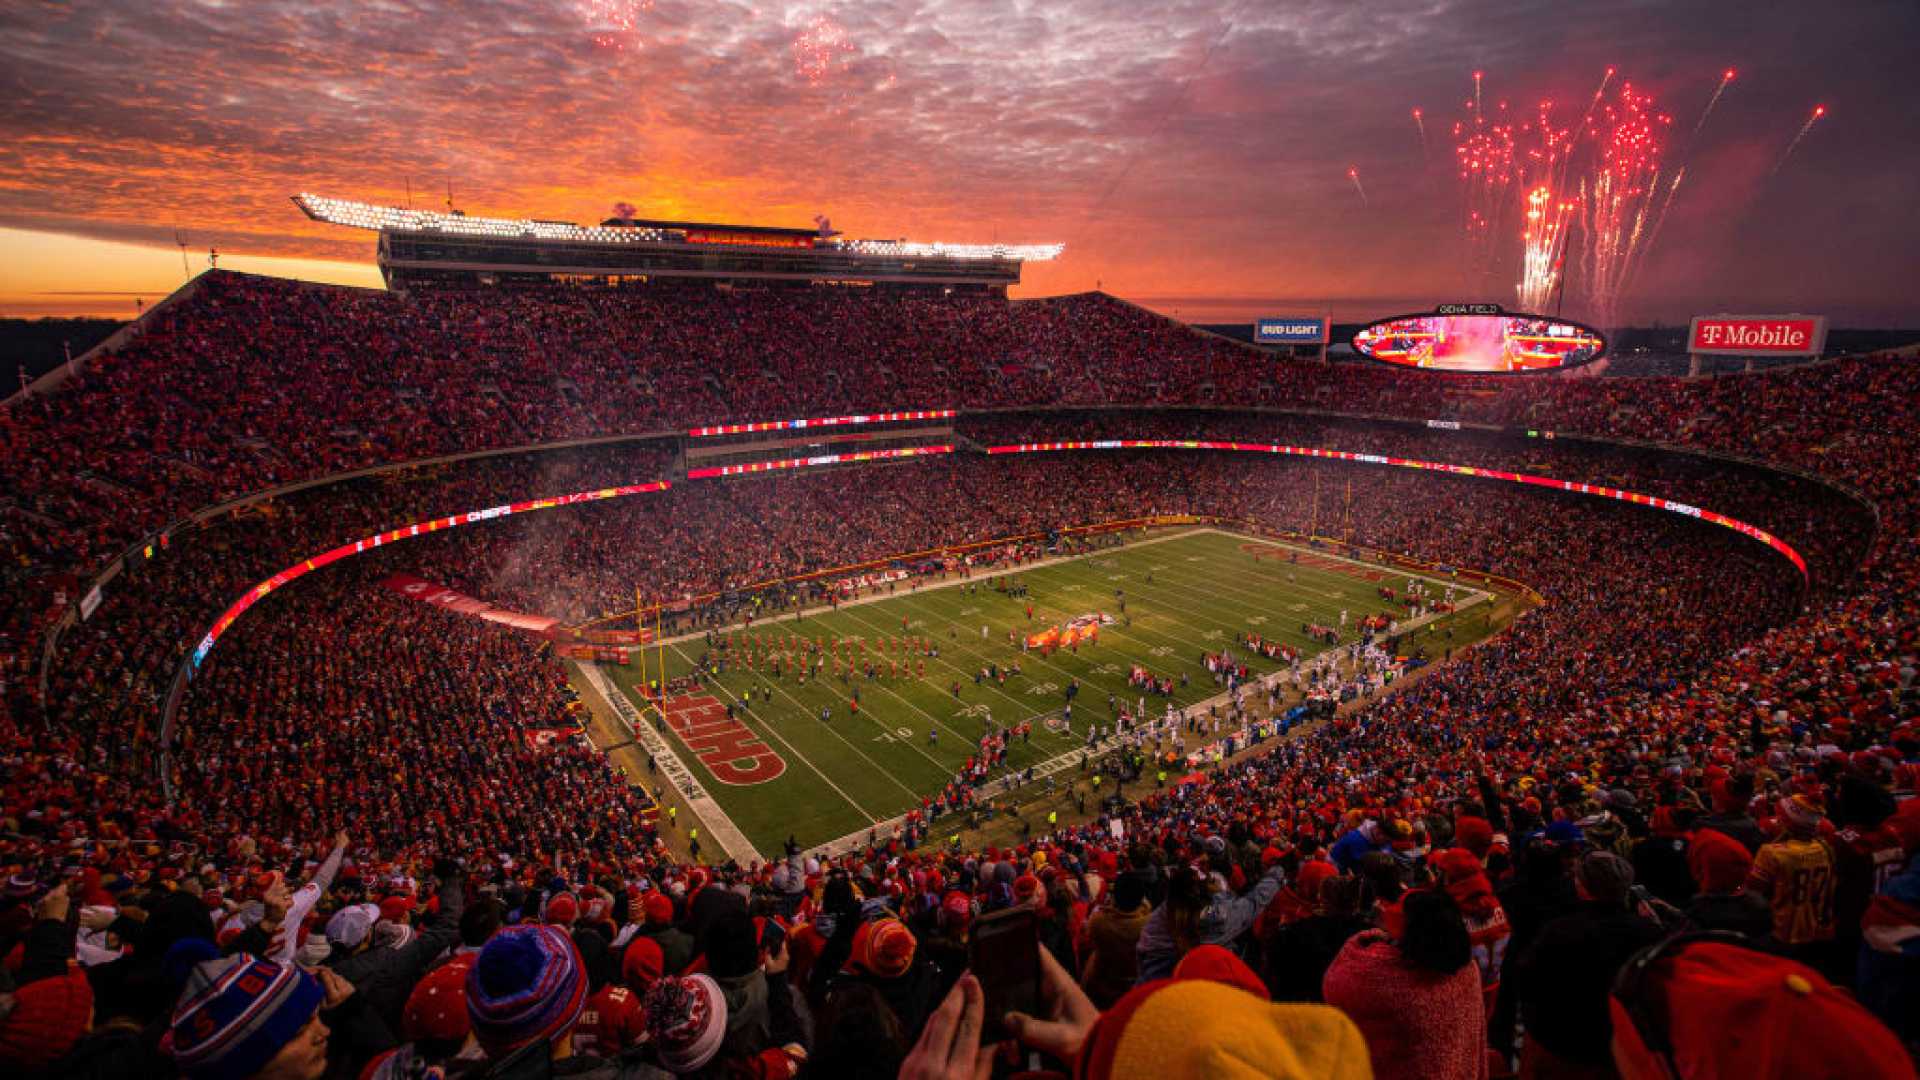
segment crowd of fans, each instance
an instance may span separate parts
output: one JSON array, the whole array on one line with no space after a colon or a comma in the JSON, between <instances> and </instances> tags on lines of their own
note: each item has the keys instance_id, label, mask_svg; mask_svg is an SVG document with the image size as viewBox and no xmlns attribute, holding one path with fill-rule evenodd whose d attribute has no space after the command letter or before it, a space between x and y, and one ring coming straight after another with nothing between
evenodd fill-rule
<instances>
[{"instance_id":1,"label":"crowd of fans","mask_svg":"<svg viewBox=\"0 0 1920 1080\"><path fill-rule=\"evenodd\" d=\"M1708 381L1534 381L1493 390L1455 378L1267 366L1103 297L1021 305L799 295L447 294L402 299L221 276L75 389L7 414L10 591L55 568L71 573L180 512L244 490L396 458L717 419L881 406L1233 401L1477 419L1677 442L1794 467L1852 484L1874 509L1810 480L1672 455L1327 420L1317 432L1235 413L1010 415L962 421L975 443L1129 435L1271 439L1530 471L1645 490L1744 516L1789 538L1815 566L1810 592L1779 559L1729 530L1623 505L1415 471L1174 451L976 457L709 484L424 536L324 571L261 603L187 688L163 786L152 782L158 705L181 649L246 585L315 551L405 520L660 474L671 451L648 445L490 460L325 488L212 524L141 566L66 641L43 700L25 670L8 670L0 897L0 1064L21 1075L977 1076L999 1067L1100 1076L1911 1075L1920 1027L1920 718L1913 369L1874 358ZM617 605L642 580L669 596L735 595L771 578L1070 524L1158 513L1196 514L1325 535L1523 579L1545 599L1504 634L1389 694L1187 783L1007 849L965 851L882 836L853 850L745 866L678 863L659 842L647 800L588 748L537 737L578 714L559 668L517 633L402 599L377 582L404 569L510 606L574 618ZM971 933L1004 911L1030 911L1040 952L1032 1015L987 1016ZM1769 1028L1772 1039L1727 1039L1732 1025ZM1339 528L1311 490L1338 491Z\"/></svg>"}]
</instances>

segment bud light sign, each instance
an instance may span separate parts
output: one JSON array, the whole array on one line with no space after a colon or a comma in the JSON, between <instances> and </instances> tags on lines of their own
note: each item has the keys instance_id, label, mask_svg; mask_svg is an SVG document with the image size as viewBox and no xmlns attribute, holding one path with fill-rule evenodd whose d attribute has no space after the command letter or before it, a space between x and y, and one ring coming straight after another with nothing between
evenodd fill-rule
<instances>
[{"instance_id":1,"label":"bud light sign","mask_svg":"<svg viewBox=\"0 0 1920 1080\"><path fill-rule=\"evenodd\" d=\"M1328 320L1321 318L1263 318L1257 320L1254 326L1254 342L1258 344L1279 345L1319 345L1328 341Z\"/></svg>"},{"instance_id":2,"label":"bud light sign","mask_svg":"<svg viewBox=\"0 0 1920 1080\"><path fill-rule=\"evenodd\" d=\"M1688 340L1688 353L1699 354L1788 356L1818 356L1824 351L1827 323L1824 316L1787 315L1727 315L1701 316L1693 319Z\"/></svg>"}]
</instances>

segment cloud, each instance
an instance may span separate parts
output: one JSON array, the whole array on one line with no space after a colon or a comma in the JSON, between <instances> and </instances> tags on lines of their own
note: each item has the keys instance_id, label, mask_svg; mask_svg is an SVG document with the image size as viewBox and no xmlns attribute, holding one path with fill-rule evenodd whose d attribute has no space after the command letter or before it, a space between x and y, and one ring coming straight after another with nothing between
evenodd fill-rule
<instances>
[{"instance_id":1,"label":"cloud","mask_svg":"<svg viewBox=\"0 0 1920 1080\"><path fill-rule=\"evenodd\" d=\"M617 48L606 45L607 6L561 0L301 2L286 0L41 1L0 13L0 224L167 245L176 226L236 252L323 259L365 259L367 240L306 221L286 200L299 189L396 202L456 203L472 212L593 220L622 198L648 216L804 224L823 211L851 235L1070 242L1065 261L1028 270L1031 291L1105 286L1146 295L1445 295L1460 288L1457 211L1442 132L1479 67L1496 96L1579 100L1608 62L1626 65L1676 113L1696 109L1722 66L1737 63L1743 75L1715 115L1710 145L1667 230L1671 258L1650 263L1646 280L1672 289L1711 274L1731 292L1776 295L1813 281L1827 294L1895 299L1920 230L1899 194L1919 163L1920 129L1902 83L1877 73L1905 70L1920 18L1909 5L1835 6L1773 19L1739 2L1539 4L1485 0L1242 2L1083 0L662 0L628 5ZM1782 144L1815 91L1835 104L1830 124L1776 183L1760 185L1740 147ZM819 77L809 79L793 42L822 16L845 35ZM1856 189L1892 199L1873 214L1850 213L1835 192ZM1429 157L1423 163L1409 107L1429 116ZM1357 206L1347 167L1365 176L1370 205Z\"/></svg>"}]
</instances>

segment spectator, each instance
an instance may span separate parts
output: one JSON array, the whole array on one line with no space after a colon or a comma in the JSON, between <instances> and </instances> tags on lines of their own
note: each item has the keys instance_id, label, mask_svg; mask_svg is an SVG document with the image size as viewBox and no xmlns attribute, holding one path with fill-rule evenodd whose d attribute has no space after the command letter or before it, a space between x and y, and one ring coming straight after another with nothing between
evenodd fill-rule
<instances>
[{"instance_id":1,"label":"spectator","mask_svg":"<svg viewBox=\"0 0 1920 1080\"><path fill-rule=\"evenodd\" d=\"M1481 1078L1487 1075L1485 1021L1479 975L1473 963L1470 938L1459 908L1445 892L1421 889L1409 892L1399 908L1399 919L1382 930L1364 931L1348 941L1327 971L1323 988L1326 1002L1351 1017L1364 1036L1375 1077Z\"/></svg>"}]
</instances>

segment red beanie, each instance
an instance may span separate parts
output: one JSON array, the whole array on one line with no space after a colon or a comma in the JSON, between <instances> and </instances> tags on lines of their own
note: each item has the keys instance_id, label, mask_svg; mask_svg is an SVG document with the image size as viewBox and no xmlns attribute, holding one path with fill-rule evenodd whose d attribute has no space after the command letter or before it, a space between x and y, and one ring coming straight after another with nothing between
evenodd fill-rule
<instances>
[{"instance_id":1,"label":"red beanie","mask_svg":"<svg viewBox=\"0 0 1920 1080\"><path fill-rule=\"evenodd\" d=\"M545 920L548 924L560 926L570 926L576 920L578 913L577 901L571 893L562 892L554 896L548 901L545 912Z\"/></svg>"},{"instance_id":2,"label":"red beanie","mask_svg":"<svg viewBox=\"0 0 1920 1080\"><path fill-rule=\"evenodd\" d=\"M1041 884L1038 878L1030 874L1023 874L1018 877L1013 884L1013 892L1016 900L1023 903L1031 900L1040 890Z\"/></svg>"},{"instance_id":3,"label":"red beanie","mask_svg":"<svg viewBox=\"0 0 1920 1080\"><path fill-rule=\"evenodd\" d=\"M1299 868L1293 887L1295 893L1303 903L1317 903L1324 882L1338 876L1338 870L1333 864L1324 860L1315 859L1302 864Z\"/></svg>"},{"instance_id":4,"label":"red beanie","mask_svg":"<svg viewBox=\"0 0 1920 1080\"><path fill-rule=\"evenodd\" d=\"M34 1069L43 1068L65 1056L90 1029L93 1011L93 993L83 969L71 966L65 975L31 981L15 990L15 1007L0 1023L0 1060L13 1066Z\"/></svg>"},{"instance_id":5,"label":"red beanie","mask_svg":"<svg viewBox=\"0 0 1920 1080\"><path fill-rule=\"evenodd\" d=\"M956 890L947 893L942 902L940 917L944 926L950 931L957 932L964 931L971 921L972 913L971 897L967 893Z\"/></svg>"},{"instance_id":6,"label":"red beanie","mask_svg":"<svg viewBox=\"0 0 1920 1080\"><path fill-rule=\"evenodd\" d=\"M1492 844L1494 833L1491 823L1485 818L1474 816L1462 816L1456 820L1455 839L1457 844L1471 852L1478 858L1484 859Z\"/></svg>"},{"instance_id":7,"label":"red beanie","mask_svg":"<svg viewBox=\"0 0 1920 1080\"><path fill-rule=\"evenodd\" d=\"M460 955L432 971L415 986L406 1000L402 1015L401 1034L408 1041L427 1039L447 1041L462 1040L473 1029L466 1002L466 978L473 961L473 954Z\"/></svg>"},{"instance_id":8,"label":"red beanie","mask_svg":"<svg viewBox=\"0 0 1920 1080\"><path fill-rule=\"evenodd\" d=\"M1688 867L1701 891L1709 893L1730 893L1738 891L1744 886L1752 867L1753 858L1744 846L1724 833L1711 829L1700 829L1692 835L1687 852Z\"/></svg>"},{"instance_id":9,"label":"red beanie","mask_svg":"<svg viewBox=\"0 0 1920 1080\"><path fill-rule=\"evenodd\" d=\"M662 976L664 965L664 955L661 946L654 939L637 935L628 945L624 953L622 963L622 978L629 989L643 993Z\"/></svg>"},{"instance_id":10,"label":"red beanie","mask_svg":"<svg viewBox=\"0 0 1920 1080\"><path fill-rule=\"evenodd\" d=\"M643 910L646 922L650 925L666 925L672 922L674 913L672 900L664 894L657 891L652 891L647 894L643 904Z\"/></svg>"},{"instance_id":11,"label":"red beanie","mask_svg":"<svg viewBox=\"0 0 1920 1080\"><path fill-rule=\"evenodd\" d=\"M1180 960L1172 974L1173 979L1203 979L1238 987L1265 1000L1271 997L1268 987L1256 973L1229 950L1221 946L1208 944L1195 947Z\"/></svg>"},{"instance_id":12,"label":"red beanie","mask_svg":"<svg viewBox=\"0 0 1920 1080\"><path fill-rule=\"evenodd\" d=\"M897 978L905 974L911 966L917 943L911 931L896 919L887 918L863 924L857 929L848 966L884 978Z\"/></svg>"}]
</instances>

